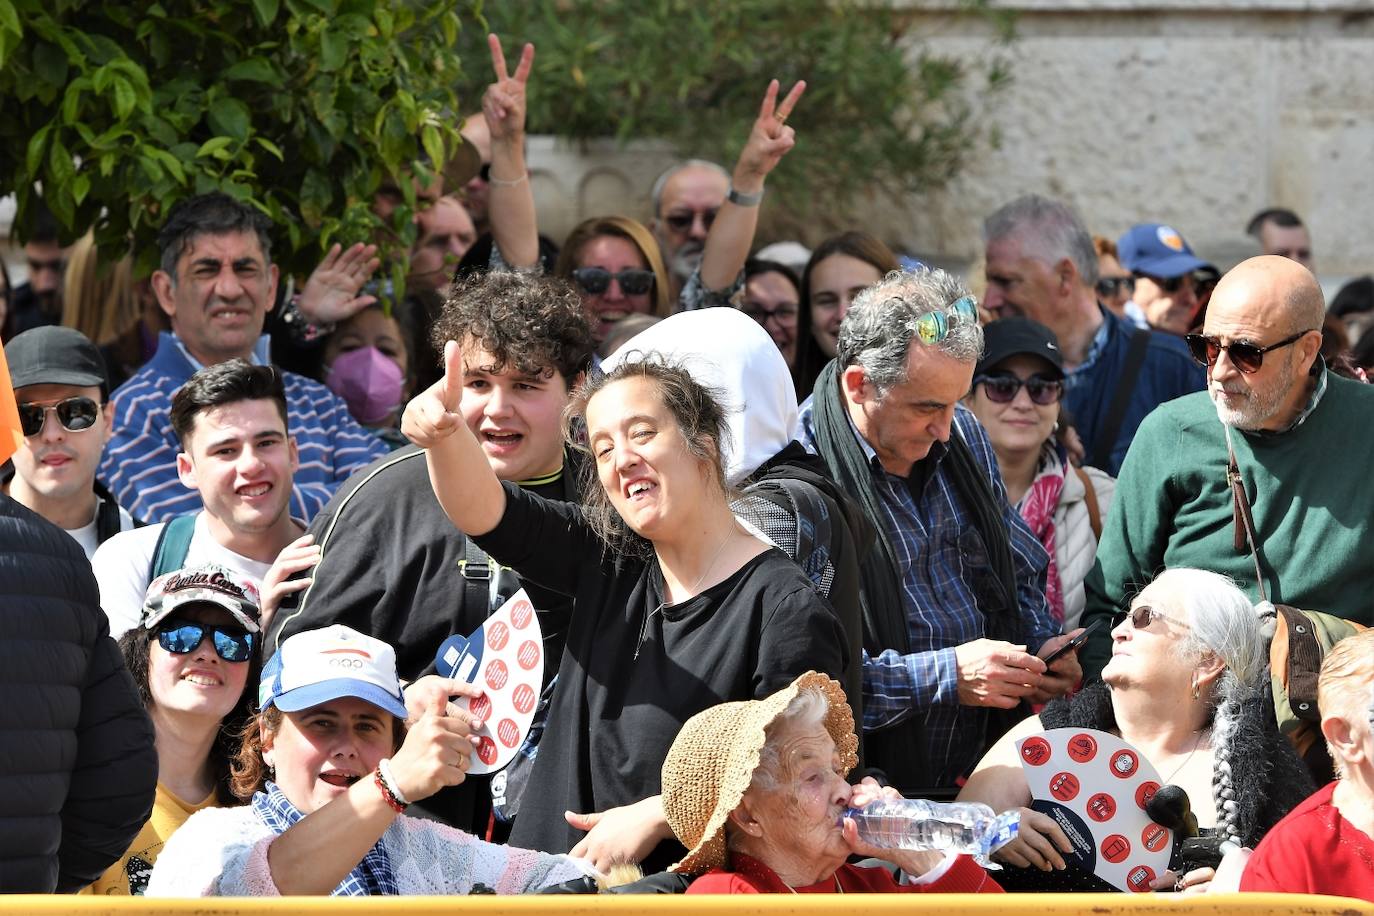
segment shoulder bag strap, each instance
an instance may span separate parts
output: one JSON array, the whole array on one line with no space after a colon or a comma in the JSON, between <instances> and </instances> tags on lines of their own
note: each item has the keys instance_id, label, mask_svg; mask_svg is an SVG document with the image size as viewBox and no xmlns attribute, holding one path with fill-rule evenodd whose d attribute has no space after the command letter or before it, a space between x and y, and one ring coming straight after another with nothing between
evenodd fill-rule
<instances>
[{"instance_id":1,"label":"shoulder bag strap","mask_svg":"<svg viewBox=\"0 0 1374 916\"><path fill-rule=\"evenodd\" d=\"M175 517L164 525L156 544L150 570L149 582L161 575L180 569L184 566L194 534L196 513L192 513Z\"/></svg>"},{"instance_id":2,"label":"shoulder bag strap","mask_svg":"<svg viewBox=\"0 0 1374 916\"><path fill-rule=\"evenodd\" d=\"M1102 534L1102 519L1099 505L1091 478L1082 468L1070 465L1077 476L1084 486L1085 490L1085 502L1089 517L1090 526L1096 540L1100 542Z\"/></svg>"},{"instance_id":3,"label":"shoulder bag strap","mask_svg":"<svg viewBox=\"0 0 1374 916\"><path fill-rule=\"evenodd\" d=\"M1257 579L1257 588L1262 601L1268 601L1258 550L1258 545L1249 501L1230 439L1230 432L1227 428L1228 464L1227 479L1233 498L1234 543L1238 552L1245 552L1248 546L1255 568Z\"/></svg>"},{"instance_id":4,"label":"shoulder bag strap","mask_svg":"<svg viewBox=\"0 0 1374 916\"><path fill-rule=\"evenodd\" d=\"M1107 413L1103 420L1086 463L1094 467L1109 468L1111 455L1146 356L1151 332L1137 328L1132 331L1124 363Z\"/></svg>"}]
</instances>

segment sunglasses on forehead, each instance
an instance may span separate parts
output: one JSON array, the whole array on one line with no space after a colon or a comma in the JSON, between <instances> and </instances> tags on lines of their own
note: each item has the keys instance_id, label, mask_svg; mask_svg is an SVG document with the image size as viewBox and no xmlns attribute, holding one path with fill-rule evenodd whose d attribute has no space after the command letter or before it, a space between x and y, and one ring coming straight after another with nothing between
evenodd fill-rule
<instances>
[{"instance_id":1,"label":"sunglasses on forehead","mask_svg":"<svg viewBox=\"0 0 1374 916\"><path fill-rule=\"evenodd\" d=\"M976 302L971 295L961 297L940 311L926 312L915 319L915 336L923 343L929 345L937 344L947 338L954 328L962 325L977 324L978 318ZM897 299L903 304L904 300Z\"/></svg>"},{"instance_id":2,"label":"sunglasses on forehead","mask_svg":"<svg viewBox=\"0 0 1374 916\"><path fill-rule=\"evenodd\" d=\"M18 410L22 432L25 437L32 437L41 433L48 411L54 412L64 429L70 432L77 432L88 429L94 425L98 416L99 406L96 401L86 397L79 396L64 399L50 405L29 402L18 404Z\"/></svg>"},{"instance_id":3,"label":"sunglasses on forehead","mask_svg":"<svg viewBox=\"0 0 1374 916\"><path fill-rule=\"evenodd\" d=\"M614 273L598 267L585 267L572 270L572 277L577 286L588 295L599 295L606 292L612 279L616 280L623 294L629 296L647 294L652 290L655 278L652 270L640 269L627 269Z\"/></svg>"},{"instance_id":4,"label":"sunglasses on forehead","mask_svg":"<svg viewBox=\"0 0 1374 916\"><path fill-rule=\"evenodd\" d=\"M1209 367L1214 366L1222 351L1226 352L1231 361L1241 372L1249 374L1257 371L1262 367L1264 354L1291 345L1312 331L1301 331L1271 345L1261 346L1246 342L1233 342L1229 344L1222 344L1217 338L1198 334L1187 334L1184 339L1194 360L1200 364Z\"/></svg>"},{"instance_id":5,"label":"sunglasses on forehead","mask_svg":"<svg viewBox=\"0 0 1374 916\"><path fill-rule=\"evenodd\" d=\"M1050 379L1038 376L1023 379L1009 372L977 376L972 380L975 386L982 384L985 396L994 403L1008 403L1013 402L1020 390L1024 385L1032 402L1037 405L1046 406L1057 402L1062 394L1062 381L1055 379Z\"/></svg>"},{"instance_id":6,"label":"sunglasses on forehead","mask_svg":"<svg viewBox=\"0 0 1374 916\"><path fill-rule=\"evenodd\" d=\"M169 653L181 655L187 654L197 649L206 635L211 635L213 647L220 658L228 662L241 663L249 660L253 646L253 635L241 626L201 624L179 619L163 621L157 628L157 638L160 646Z\"/></svg>"}]
</instances>

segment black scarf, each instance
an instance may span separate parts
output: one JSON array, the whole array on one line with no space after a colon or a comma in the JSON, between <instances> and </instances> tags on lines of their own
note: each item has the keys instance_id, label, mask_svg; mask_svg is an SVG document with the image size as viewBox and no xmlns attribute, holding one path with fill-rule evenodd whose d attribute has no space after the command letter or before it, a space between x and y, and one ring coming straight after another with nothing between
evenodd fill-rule
<instances>
[{"instance_id":1,"label":"black scarf","mask_svg":"<svg viewBox=\"0 0 1374 916\"><path fill-rule=\"evenodd\" d=\"M866 552L862 565L865 646L871 654L890 648L907 655L911 651L902 588L902 570L884 526L881 500L867 456L854 435L839 386L839 364L833 359L819 374L813 399L816 449L845 491L857 501L878 532L873 550ZM985 620L985 636L1018 644L1023 642L1014 566L1004 514L986 475L956 430L952 430L942 468L946 470L958 496L973 518L973 527L986 553L990 575L982 576L975 588ZM916 499L934 470L934 462L917 461L906 481Z\"/></svg>"}]
</instances>

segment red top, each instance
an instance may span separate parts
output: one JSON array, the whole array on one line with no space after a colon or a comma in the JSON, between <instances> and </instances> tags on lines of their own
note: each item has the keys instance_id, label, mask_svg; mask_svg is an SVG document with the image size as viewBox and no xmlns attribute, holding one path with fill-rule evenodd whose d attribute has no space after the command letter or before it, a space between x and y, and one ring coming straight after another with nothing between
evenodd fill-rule
<instances>
[{"instance_id":1,"label":"red top","mask_svg":"<svg viewBox=\"0 0 1374 916\"><path fill-rule=\"evenodd\" d=\"M733 870L713 869L695 880L687 889L688 894L787 893L892 893L897 892L1002 893L1003 889L968 855L960 855L938 879L926 884L899 884L888 869L880 867L859 867L849 864L842 865L833 876L815 884L790 888L766 865L740 853L731 853Z\"/></svg>"},{"instance_id":2,"label":"red top","mask_svg":"<svg viewBox=\"0 0 1374 916\"><path fill-rule=\"evenodd\" d=\"M1341 815L1332 802L1336 782L1319 790L1295 808L1268 832L1247 863L1240 882L1240 890L1321 894L1359 898L1374 901L1374 840Z\"/></svg>"}]
</instances>

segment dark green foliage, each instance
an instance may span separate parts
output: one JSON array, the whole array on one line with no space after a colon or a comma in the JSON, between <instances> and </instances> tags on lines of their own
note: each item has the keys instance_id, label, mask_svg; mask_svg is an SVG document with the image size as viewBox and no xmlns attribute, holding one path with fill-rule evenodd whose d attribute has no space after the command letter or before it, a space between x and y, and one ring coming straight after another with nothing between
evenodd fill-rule
<instances>
[{"instance_id":1,"label":"dark green foliage","mask_svg":"<svg viewBox=\"0 0 1374 916\"><path fill-rule=\"evenodd\" d=\"M26 227L35 181L70 239L93 227L105 257L122 256L130 236L143 272L157 259L153 240L169 206L181 197L217 189L251 202L270 216L277 228L273 257L288 271L306 275L329 244L381 237L401 252L413 239L411 182L398 182L408 205L399 208L387 233L369 209L373 193L384 180L411 172L428 178L427 162L444 162L458 141L457 87L462 75L456 46L462 18L473 19L468 0L0 0L0 193L17 193L19 235Z\"/></svg>"}]
</instances>

